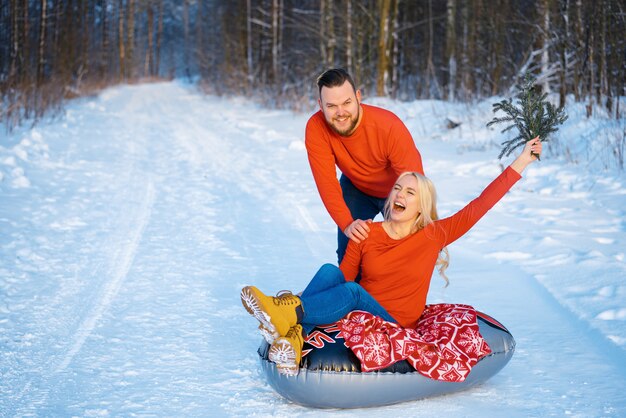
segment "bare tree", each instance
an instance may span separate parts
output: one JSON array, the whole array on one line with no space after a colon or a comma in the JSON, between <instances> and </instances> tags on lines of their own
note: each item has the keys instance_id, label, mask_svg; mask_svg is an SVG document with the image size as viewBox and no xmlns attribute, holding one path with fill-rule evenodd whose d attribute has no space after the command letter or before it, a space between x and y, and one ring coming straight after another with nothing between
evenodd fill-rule
<instances>
[{"instance_id":1,"label":"bare tree","mask_svg":"<svg viewBox=\"0 0 626 418\"><path fill-rule=\"evenodd\" d=\"M135 69L134 61L135 37L135 0L127 0L127 11L126 16L127 20L126 49L126 58L129 64L126 68L126 77L131 79L134 77Z\"/></svg>"},{"instance_id":2,"label":"bare tree","mask_svg":"<svg viewBox=\"0 0 626 418\"><path fill-rule=\"evenodd\" d=\"M184 41L183 46L184 74L189 78L191 77L190 62L190 47L189 14L189 0L184 0L183 5L183 21Z\"/></svg>"},{"instance_id":3,"label":"bare tree","mask_svg":"<svg viewBox=\"0 0 626 418\"><path fill-rule=\"evenodd\" d=\"M378 48L377 82L376 89L377 95L382 96L387 95L387 82L389 78L390 52L389 48L390 40L390 16L391 0L379 0L379 25Z\"/></svg>"},{"instance_id":4,"label":"bare tree","mask_svg":"<svg viewBox=\"0 0 626 418\"><path fill-rule=\"evenodd\" d=\"M280 26L281 26L282 6L283 5L282 0L272 0L271 29L271 37L272 47L271 51L272 63L272 78L275 82L280 79L280 62L281 40L280 36L282 32Z\"/></svg>"},{"instance_id":5,"label":"bare tree","mask_svg":"<svg viewBox=\"0 0 626 418\"><path fill-rule=\"evenodd\" d=\"M352 0L346 0L346 61L346 65L347 69L351 71L353 66L353 52L352 29Z\"/></svg>"},{"instance_id":6,"label":"bare tree","mask_svg":"<svg viewBox=\"0 0 626 418\"><path fill-rule=\"evenodd\" d=\"M80 94L87 82L100 86L147 76L199 75L203 85L219 93L255 93L268 104L293 104L315 94L313 78L322 68L339 65L348 67L363 90L406 99L435 97L451 100L468 100L509 92L527 70L541 76L544 90L557 92L562 106L570 93L576 101L587 103L588 115L599 104L620 118L626 80L626 12L623 0L512 0L432 1L370 0L336 2L329 0L101 0L6 0L0 7L0 119L10 125L40 115L40 110L57 108L67 95Z\"/></svg>"},{"instance_id":7,"label":"bare tree","mask_svg":"<svg viewBox=\"0 0 626 418\"><path fill-rule=\"evenodd\" d=\"M336 43L334 21L334 7L333 9L334 2L331 0L320 0L320 29L319 33L320 39L320 49L321 57L325 67L333 66L334 62L335 48Z\"/></svg>"},{"instance_id":8,"label":"bare tree","mask_svg":"<svg viewBox=\"0 0 626 418\"><path fill-rule=\"evenodd\" d=\"M561 107L565 106L567 90L567 73L569 65L569 46L571 34L570 33L569 10L570 0L560 0L558 5L560 18L558 22L560 25L560 30L561 36L558 45L558 53L560 65L559 68L559 106Z\"/></svg>"},{"instance_id":9,"label":"bare tree","mask_svg":"<svg viewBox=\"0 0 626 418\"><path fill-rule=\"evenodd\" d=\"M432 93L435 92L437 97L441 96L433 59L435 38L434 33L434 21L432 9L432 0L428 0L428 12L427 16L428 22L428 27L427 38L428 46L426 64L426 73L425 75L428 93L428 97L432 97Z\"/></svg>"},{"instance_id":10,"label":"bare tree","mask_svg":"<svg viewBox=\"0 0 626 418\"><path fill-rule=\"evenodd\" d=\"M596 21L595 14L596 10L595 9L596 4L594 3L592 11L593 14L591 19L592 23L588 29L588 36L587 49L589 76L588 82L589 90L588 95L587 116L590 117L593 111L593 102L596 84L595 44L595 25Z\"/></svg>"},{"instance_id":11,"label":"bare tree","mask_svg":"<svg viewBox=\"0 0 626 418\"><path fill-rule=\"evenodd\" d=\"M251 0L246 0L246 43L247 49L246 53L247 61L247 77L250 88L253 82L254 74L254 69L252 45L252 40L253 36L252 31L252 13Z\"/></svg>"},{"instance_id":12,"label":"bare tree","mask_svg":"<svg viewBox=\"0 0 626 418\"><path fill-rule=\"evenodd\" d=\"M164 22L164 0L158 0L158 6L159 4L158 13L158 20L156 38L155 66L155 70L154 71L155 75L160 75L160 70L162 45Z\"/></svg>"},{"instance_id":13,"label":"bare tree","mask_svg":"<svg viewBox=\"0 0 626 418\"><path fill-rule=\"evenodd\" d=\"M47 0L41 0L40 4L41 6L40 12L39 41L37 73L37 86L40 87L43 82L45 62L46 33L47 15Z\"/></svg>"},{"instance_id":14,"label":"bare tree","mask_svg":"<svg viewBox=\"0 0 626 418\"><path fill-rule=\"evenodd\" d=\"M152 1L148 0L146 4L147 20L147 46L145 54L144 65L144 70L143 72L145 77L152 76L154 69L154 10L153 6Z\"/></svg>"},{"instance_id":15,"label":"bare tree","mask_svg":"<svg viewBox=\"0 0 626 418\"><path fill-rule=\"evenodd\" d=\"M400 0L394 0L394 5L392 13L391 36L391 40L390 38L392 52L391 67L391 79L390 94L395 98L398 92L399 76L399 55L400 57L399 47L400 43L398 34L399 30L399 14Z\"/></svg>"},{"instance_id":16,"label":"bare tree","mask_svg":"<svg viewBox=\"0 0 626 418\"><path fill-rule=\"evenodd\" d=\"M541 52L540 57L540 70L539 72L542 89L545 93L551 93L550 82L551 73L550 68L550 62L549 49L551 28L550 25L551 21L550 16L550 0L540 0L539 9L540 29L538 39L538 48Z\"/></svg>"},{"instance_id":17,"label":"bare tree","mask_svg":"<svg viewBox=\"0 0 626 418\"><path fill-rule=\"evenodd\" d=\"M455 101L457 69L456 48L456 0L447 0L447 14L446 37L446 54L448 65L448 79L447 100Z\"/></svg>"},{"instance_id":18,"label":"bare tree","mask_svg":"<svg viewBox=\"0 0 626 418\"><path fill-rule=\"evenodd\" d=\"M477 0L475 5L471 8L465 1L461 5L462 25L460 74L460 85L458 93L462 95L461 100L469 100L474 94L474 74L472 70L473 66L476 62L476 29L478 16L480 16L480 11L482 7L481 0Z\"/></svg>"},{"instance_id":19,"label":"bare tree","mask_svg":"<svg viewBox=\"0 0 626 418\"><path fill-rule=\"evenodd\" d=\"M118 9L118 45L119 67L119 74L120 80L124 80L126 76L126 65L125 42L125 37L124 28L125 24L124 11L124 0L119 0Z\"/></svg>"}]
</instances>

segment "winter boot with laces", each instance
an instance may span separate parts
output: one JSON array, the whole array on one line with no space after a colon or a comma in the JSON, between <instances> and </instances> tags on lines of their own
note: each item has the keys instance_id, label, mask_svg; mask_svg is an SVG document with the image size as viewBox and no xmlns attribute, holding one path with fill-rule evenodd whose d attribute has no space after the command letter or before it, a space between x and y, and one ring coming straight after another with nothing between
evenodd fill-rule
<instances>
[{"instance_id":1,"label":"winter boot with laces","mask_svg":"<svg viewBox=\"0 0 626 418\"><path fill-rule=\"evenodd\" d=\"M258 329L260 333L263 337L266 342L270 345L278 338L281 336L275 331L271 331L264 326L263 324L260 324L258 328Z\"/></svg>"},{"instance_id":2,"label":"winter boot with laces","mask_svg":"<svg viewBox=\"0 0 626 418\"><path fill-rule=\"evenodd\" d=\"M291 327L299 323L303 316L303 311L300 298L290 293L285 294L275 297L265 295L260 290L253 286L245 286L241 292L241 297L242 303L248 312L256 318L271 335L285 336Z\"/></svg>"},{"instance_id":3,"label":"winter boot with laces","mask_svg":"<svg viewBox=\"0 0 626 418\"><path fill-rule=\"evenodd\" d=\"M303 345L304 341L303 330L301 325L297 324L291 328L286 336L277 338L272 344L269 350L268 356L269 360L275 363L279 373L291 376L297 375L299 371Z\"/></svg>"}]
</instances>

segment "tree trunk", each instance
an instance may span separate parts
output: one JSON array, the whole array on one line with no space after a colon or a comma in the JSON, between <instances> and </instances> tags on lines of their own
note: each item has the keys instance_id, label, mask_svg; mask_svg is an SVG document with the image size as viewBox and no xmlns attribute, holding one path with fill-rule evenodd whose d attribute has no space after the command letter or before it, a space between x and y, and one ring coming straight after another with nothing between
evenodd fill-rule
<instances>
[{"instance_id":1,"label":"tree trunk","mask_svg":"<svg viewBox=\"0 0 626 418\"><path fill-rule=\"evenodd\" d=\"M272 47L271 51L272 59L272 74L271 78L273 82L277 82L279 79L279 0L272 0L271 21L272 39Z\"/></svg>"},{"instance_id":2,"label":"tree trunk","mask_svg":"<svg viewBox=\"0 0 626 418\"><path fill-rule=\"evenodd\" d=\"M135 31L135 0L128 0L127 27L127 44L126 51L127 61L128 65L126 66L127 72L127 78L133 79L135 75L134 72L134 67Z\"/></svg>"},{"instance_id":3,"label":"tree trunk","mask_svg":"<svg viewBox=\"0 0 626 418\"><path fill-rule=\"evenodd\" d=\"M541 29L539 39L541 52L540 65L540 76L542 76L542 91L546 94L551 92L549 81L550 75L549 40L551 28L550 25L550 11L549 0L540 0L539 10L541 22Z\"/></svg>"},{"instance_id":4,"label":"tree trunk","mask_svg":"<svg viewBox=\"0 0 626 418\"><path fill-rule=\"evenodd\" d=\"M11 57L10 78L12 81L12 83L16 83L20 68L19 56L20 52L19 20L18 9L18 3L12 0L11 5L11 24L12 28L11 37L12 42L11 53Z\"/></svg>"},{"instance_id":5,"label":"tree trunk","mask_svg":"<svg viewBox=\"0 0 626 418\"><path fill-rule=\"evenodd\" d=\"M252 49L252 17L251 0L246 0L246 33L247 49L246 53L247 57L247 69L248 87L251 88L253 84L254 78L254 73Z\"/></svg>"},{"instance_id":6,"label":"tree trunk","mask_svg":"<svg viewBox=\"0 0 626 418\"><path fill-rule=\"evenodd\" d=\"M89 7L91 2L83 1L81 4L82 28L81 39L81 48L80 63L79 67L76 71L76 88L80 90L80 85L82 81L82 77L89 72L91 59L89 48L91 41L91 37L90 35L95 25L95 21Z\"/></svg>"},{"instance_id":7,"label":"tree trunk","mask_svg":"<svg viewBox=\"0 0 626 418\"><path fill-rule=\"evenodd\" d=\"M379 0L378 6L379 8L379 25L378 48L377 82L376 87L377 96L385 96L387 93L387 84L389 76L389 62L390 54L388 37L389 39L390 14L391 0Z\"/></svg>"},{"instance_id":8,"label":"tree trunk","mask_svg":"<svg viewBox=\"0 0 626 418\"><path fill-rule=\"evenodd\" d=\"M211 65L209 57L211 54L205 33L205 25L208 19L206 9L207 5L207 1L203 0L198 0L196 4L195 23L195 28L194 57L195 67L197 68L198 74L204 79L208 73L208 69Z\"/></svg>"},{"instance_id":9,"label":"tree trunk","mask_svg":"<svg viewBox=\"0 0 626 418\"><path fill-rule=\"evenodd\" d=\"M456 0L447 0L447 15L446 38L446 53L448 64L448 80L447 99L451 101L455 100L457 70L456 49L456 23L455 19L456 13Z\"/></svg>"},{"instance_id":10,"label":"tree trunk","mask_svg":"<svg viewBox=\"0 0 626 418\"><path fill-rule=\"evenodd\" d=\"M41 0L40 22L39 37L38 59L37 72L37 86L40 87L43 83L45 64L46 29L47 23L47 0Z\"/></svg>"},{"instance_id":11,"label":"tree trunk","mask_svg":"<svg viewBox=\"0 0 626 418\"><path fill-rule=\"evenodd\" d=\"M346 66L348 71L352 71L353 50L352 31L352 0L346 0Z\"/></svg>"},{"instance_id":12,"label":"tree trunk","mask_svg":"<svg viewBox=\"0 0 626 418\"><path fill-rule=\"evenodd\" d=\"M464 1L461 6L461 15L462 29L461 42L460 65L459 77L460 83L460 87L461 100L468 100L471 95L469 88L469 82L471 77L469 69L470 63L470 41L469 41L471 25L469 7Z\"/></svg>"},{"instance_id":13,"label":"tree trunk","mask_svg":"<svg viewBox=\"0 0 626 418\"><path fill-rule=\"evenodd\" d=\"M320 0L320 10L319 33L319 42L320 56L323 63L326 68L328 65L328 57L326 45L326 27L327 1L331 0Z\"/></svg>"},{"instance_id":14,"label":"tree trunk","mask_svg":"<svg viewBox=\"0 0 626 418\"><path fill-rule=\"evenodd\" d=\"M184 0L183 5L183 22L184 38L183 53L184 69L184 73L188 79L191 77L190 66L190 53L189 55L190 48L189 25L189 0Z\"/></svg>"},{"instance_id":15,"label":"tree trunk","mask_svg":"<svg viewBox=\"0 0 626 418\"><path fill-rule=\"evenodd\" d=\"M568 54L570 37L569 18L569 0L560 0L561 34L561 38L559 44L560 68L559 73L559 107L563 107L566 103L567 85Z\"/></svg>"},{"instance_id":16,"label":"tree trunk","mask_svg":"<svg viewBox=\"0 0 626 418\"><path fill-rule=\"evenodd\" d=\"M125 44L124 23L125 25L124 12L124 0L119 0L118 33L118 50L120 66L120 80L124 80L126 77L126 63Z\"/></svg>"},{"instance_id":17,"label":"tree trunk","mask_svg":"<svg viewBox=\"0 0 626 418\"><path fill-rule=\"evenodd\" d=\"M585 54L585 49L586 51L584 40L585 36L584 27L582 19L582 0L576 0L575 7L574 29L576 40L576 48L575 67L573 73L573 79L575 100L578 102L582 101L585 94L583 85L584 83L584 66L586 61Z\"/></svg>"},{"instance_id":18,"label":"tree trunk","mask_svg":"<svg viewBox=\"0 0 626 418\"><path fill-rule=\"evenodd\" d=\"M606 16L608 5L606 0L601 0L600 14L599 19L600 19L599 38L599 53L598 72L599 82L597 92L597 103L602 103L604 96L608 98L608 87L607 62L606 56L608 52L606 39L607 31L607 16ZM609 106L608 110L610 115L611 110Z\"/></svg>"},{"instance_id":19,"label":"tree trunk","mask_svg":"<svg viewBox=\"0 0 626 418\"><path fill-rule=\"evenodd\" d=\"M159 13L158 20L156 41L155 62L155 75L159 76L160 74L161 52L162 48L163 29L164 21L164 5L163 0L159 0Z\"/></svg>"},{"instance_id":20,"label":"tree trunk","mask_svg":"<svg viewBox=\"0 0 626 418\"><path fill-rule=\"evenodd\" d=\"M27 83L31 83L32 81L31 56L30 58L31 52L30 31L29 0L23 0L22 3L22 23L21 45L20 52L22 64L22 74L20 78L20 83L23 87Z\"/></svg>"},{"instance_id":21,"label":"tree trunk","mask_svg":"<svg viewBox=\"0 0 626 418\"><path fill-rule=\"evenodd\" d=\"M466 47L464 47L464 88L467 93L466 99L470 98L473 95L477 94L476 81L476 77L474 69L478 64L477 42L479 22L482 16L482 0L476 0L476 4L471 9L464 2L465 12L468 16L467 21L467 40Z\"/></svg>"},{"instance_id":22,"label":"tree trunk","mask_svg":"<svg viewBox=\"0 0 626 418\"><path fill-rule=\"evenodd\" d=\"M427 46L425 65L423 71L423 75L425 87L422 93L427 98L431 98L432 84L432 79L434 71L434 68L432 60L433 48L432 41L433 34L432 23L432 0L428 0L426 17L427 21L426 32L424 36L425 42Z\"/></svg>"},{"instance_id":23,"label":"tree trunk","mask_svg":"<svg viewBox=\"0 0 626 418\"><path fill-rule=\"evenodd\" d=\"M595 58L594 60L595 48L594 44L595 42L595 35L594 37L595 29L595 3L592 8L593 13L590 17L592 24L588 28L588 43L587 47L588 61L589 70L588 93L588 103L586 108L587 112L587 117L591 117L593 112L593 101L595 86L596 85L595 81L596 77L595 70Z\"/></svg>"},{"instance_id":24,"label":"tree trunk","mask_svg":"<svg viewBox=\"0 0 626 418\"><path fill-rule=\"evenodd\" d=\"M109 26L109 21L107 7L106 8L108 0L104 0L102 10L100 17L102 27L101 34L101 46L98 59L100 79L104 79L110 77L109 71L111 70L110 65L111 64L107 65L108 61L108 57L112 56L109 50L110 46L109 43L109 32L108 34Z\"/></svg>"},{"instance_id":25,"label":"tree trunk","mask_svg":"<svg viewBox=\"0 0 626 418\"><path fill-rule=\"evenodd\" d=\"M353 52L353 75L355 82L362 86L363 83L359 80L364 80L364 75L365 71L364 66L365 60L364 55L369 54L369 51L366 51L366 45L369 46L369 40L373 31L372 26L365 18L364 20L362 13L355 14L355 18L353 20L354 28L353 33L355 36L353 40L354 47ZM357 2L355 5L360 6L358 10L363 12L364 6Z\"/></svg>"},{"instance_id":26,"label":"tree trunk","mask_svg":"<svg viewBox=\"0 0 626 418\"><path fill-rule=\"evenodd\" d=\"M147 8L147 45L144 63L144 77L148 77L153 75L154 65L153 50L154 52L154 32L153 34L154 26L154 12L153 5L151 1L149 1L146 6Z\"/></svg>"},{"instance_id":27,"label":"tree trunk","mask_svg":"<svg viewBox=\"0 0 626 418\"><path fill-rule=\"evenodd\" d=\"M490 41L492 48L489 52L491 59L491 66L492 70L491 75L491 86L490 95L496 95L500 90L500 80L502 76L503 68L503 54L506 31L502 17L503 13L507 8L506 0L498 0L495 7L490 11L489 15L491 19L491 23L495 29Z\"/></svg>"},{"instance_id":28,"label":"tree trunk","mask_svg":"<svg viewBox=\"0 0 626 418\"><path fill-rule=\"evenodd\" d=\"M393 5L394 7L392 17L390 42L392 43L390 49L392 50L391 67L391 94L393 98L397 97L399 86L399 58L400 54L399 47L399 38L398 34L399 28L399 14L400 0L394 0Z\"/></svg>"},{"instance_id":29,"label":"tree trunk","mask_svg":"<svg viewBox=\"0 0 626 418\"><path fill-rule=\"evenodd\" d=\"M626 51L626 41L624 37L625 20L624 19L624 7L613 3L610 6L607 31L609 53L607 67L612 70L608 72L607 103L607 107L615 108L613 114L616 119L620 119L620 96L624 95L626 80L626 60L624 56L624 51Z\"/></svg>"},{"instance_id":30,"label":"tree trunk","mask_svg":"<svg viewBox=\"0 0 626 418\"><path fill-rule=\"evenodd\" d=\"M428 30L427 39L428 45L426 65L426 74L425 74L427 90L428 91L427 95L428 99L433 97L433 92L436 92L436 98L440 97L440 92L433 61L434 47L434 32L432 8L432 0L428 0L428 14L427 12Z\"/></svg>"},{"instance_id":31,"label":"tree trunk","mask_svg":"<svg viewBox=\"0 0 626 418\"><path fill-rule=\"evenodd\" d=\"M326 29L327 31L326 35L327 41L327 62L328 66L334 66L335 62L335 58L334 58L336 43L336 38L334 20L334 4L332 0L327 3Z\"/></svg>"}]
</instances>

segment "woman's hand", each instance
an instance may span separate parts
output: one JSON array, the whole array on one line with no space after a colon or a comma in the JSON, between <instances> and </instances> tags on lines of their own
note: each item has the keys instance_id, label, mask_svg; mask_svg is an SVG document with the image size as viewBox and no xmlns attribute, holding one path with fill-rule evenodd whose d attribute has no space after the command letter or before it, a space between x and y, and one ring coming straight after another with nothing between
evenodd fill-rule
<instances>
[{"instance_id":1,"label":"woman's hand","mask_svg":"<svg viewBox=\"0 0 626 418\"><path fill-rule=\"evenodd\" d=\"M521 153L511 165L514 170L521 174L528 165L536 160L542 151L542 143L538 137L535 138L527 142L524 147Z\"/></svg>"}]
</instances>

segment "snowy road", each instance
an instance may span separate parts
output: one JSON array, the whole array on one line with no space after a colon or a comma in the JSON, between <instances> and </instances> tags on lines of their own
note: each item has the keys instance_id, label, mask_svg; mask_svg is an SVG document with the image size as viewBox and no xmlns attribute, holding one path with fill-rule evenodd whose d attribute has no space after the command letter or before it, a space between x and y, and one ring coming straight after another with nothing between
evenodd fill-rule
<instances>
[{"instance_id":1,"label":"snowy road","mask_svg":"<svg viewBox=\"0 0 626 418\"><path fill-rule=\"evenodd\" d=\"M9 136L1 149L0 252L0 416L317 416L320 412L288 403L263 382L255 353L260 340L255 323L242 308L237 294L243 285L256 284L270 292L301 289L321 264L335 261L335 230L318 197L307 164L302 138L307 115L265 110L240 99L206 98L178 83L112 88L97 97L74 102L64 117ZM626 416L626 297L624 252L626 191L617 179L587 178L580 183L575 169L562 170L555 162L546 161L529 169L529 175L467 236L451 247L450 288L444 289L435 277L429 300L468 303L504 322L517 339L517 351L510 364L487 384L463 393L366 411L333 411L337 416L576 416ZM423 155L426 170L440 190L441 213L450 213L475 196L499 170L491 149L473 150L458 138L432 138L425 133L439 129L408 106L397 111L407 122Z\"/></svg>"}]
</instances>

